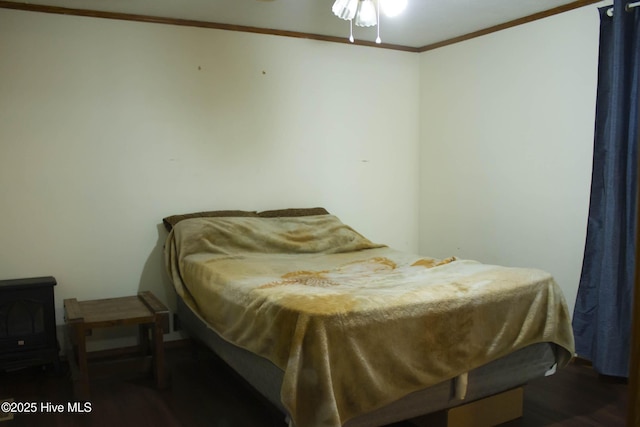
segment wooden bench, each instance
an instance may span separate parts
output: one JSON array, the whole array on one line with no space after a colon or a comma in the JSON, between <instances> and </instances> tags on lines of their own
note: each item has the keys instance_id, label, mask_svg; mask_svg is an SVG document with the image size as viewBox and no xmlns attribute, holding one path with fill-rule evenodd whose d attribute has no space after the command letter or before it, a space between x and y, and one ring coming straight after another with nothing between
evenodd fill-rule
<instances>
[{"instance_id":1,"label":"wooden bench","mask_svg":"<svg viewBox=\"0 0 640 427\"><path fill-rule=\"evenodd\" d=\"M76 397L82 399L89 399L89 374L99 373L100 369L113 373L117 366L131 365L132 360L136 362L136 366L153 371L157 388L162 389L167 387L163 345L163 334L169 331L169 310L150 291L144 291L135 296L94 300L78 301L74 299L64 299L65 319L67 327L67 355L73 378ZM126 325L139 325L139 339L135 358L102 361L101 363L89 364L92 354L86 349L86 338L94 328L105 328Z\"/></svg>"}]
</instances>

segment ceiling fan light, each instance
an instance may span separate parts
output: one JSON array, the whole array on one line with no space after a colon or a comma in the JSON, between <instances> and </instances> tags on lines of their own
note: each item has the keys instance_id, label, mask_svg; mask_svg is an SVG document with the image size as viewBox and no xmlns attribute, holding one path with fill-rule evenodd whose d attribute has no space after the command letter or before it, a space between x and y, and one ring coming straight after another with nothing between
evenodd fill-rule
<instances>
[{"instance_id":1,"label":"ceiling fan light","mask_svg":"<svg viewBox=\"0 0 640 427\"><path fill-rule=\"evenodd\" d=\"M355 22L356 26L365 27L375 26L377 23L377 13L375 5L373 0L358 0L358 9L356 15Z\"/></svg>"},{"instance_id":2,"label":"ceiling fan light","mask_svg":"<svg viewBox=\"0 0 640 427\"><path fill-rule=\"evenodd\" d=\"M407 5L407 0L380 0L380 6L385 15L389 17L393 17L398 15L403 12Z\"/></svg>"},{"instance_id":3,"label":"ceiling fan light","mask_svg":"<svg viewBox=\"0 0 640 427\"><path fill-rule=\"evenodd\" d=\"M336 0L333 5L332 8L333 13L338 17L345 20L351 20L355 17L358 6L358 0Z\"/></svg>"}]
</instances>

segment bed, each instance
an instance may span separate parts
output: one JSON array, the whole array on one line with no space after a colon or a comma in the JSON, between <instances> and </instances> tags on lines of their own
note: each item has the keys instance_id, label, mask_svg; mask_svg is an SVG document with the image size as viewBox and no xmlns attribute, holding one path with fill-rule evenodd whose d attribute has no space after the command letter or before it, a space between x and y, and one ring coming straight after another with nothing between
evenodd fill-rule
<instances>
[{"instance_id":1,"label":"bed","mask_svg":"<svg viewBox=\"0 0 640 427\"><path fill-rule=\"evenodd\" d=\"M165 265L178 296L178 314L187 332L205 343L286 415L292 427L379 426L465 403L508 390L565 365L573 353L573 338L568 310L562 292L549 274L541 270L495 266L454 258L436 259L398 251L372 242L321 208L261 212L221 211L171 216L163 220L169 232L165 246Z\"/></svg>"}]
</instances>

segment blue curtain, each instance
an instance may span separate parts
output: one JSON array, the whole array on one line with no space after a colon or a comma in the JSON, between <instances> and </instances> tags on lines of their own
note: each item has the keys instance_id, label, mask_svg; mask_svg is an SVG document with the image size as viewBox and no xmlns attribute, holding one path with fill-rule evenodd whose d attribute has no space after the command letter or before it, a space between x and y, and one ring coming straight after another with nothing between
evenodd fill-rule
<instances>
[{"instance_id":1,"label":"blue curtain","mask_svg":"<svg viewBox=\"0 0 640 427\"><path fill-rule=\"evenodd\" d=\"M636 223L637 159L638 135L638 87L640 72L640 6L626 10L627 0L614 0L612 18L607 12L611 7L600 8L600 38L594 152L590 203L584 259L573 320L577 355L592 361L594 367L600 374L628 377L631 330Z\"/></svg>"}]
</instances>

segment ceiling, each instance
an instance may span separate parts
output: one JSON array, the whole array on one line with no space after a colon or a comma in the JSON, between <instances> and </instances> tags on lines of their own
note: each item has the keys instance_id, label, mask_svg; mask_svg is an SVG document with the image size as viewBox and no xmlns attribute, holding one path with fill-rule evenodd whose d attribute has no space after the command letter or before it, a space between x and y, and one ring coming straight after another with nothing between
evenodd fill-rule
<instances>
[{"instance_id":1,"label":"ceiling","mask_svg":"<svg viewBox=\"0 0 640 427\"><path fill-rule=\"evenodd\" d=\"M336 37L347 39L349 32L349 23L332 15L331 8L334 0L60 0L0 1L0 8L13 5L32 10L34 4L88 10L201 21L222 24L229 24L267 29ZM400 16L389 18L381 15L380 31L383 43L414 48L420 48L519 19L564 6L571 8L585 5L596 1L574 0L410 0L407 8ZM376 28L354 27L355 40L373 42L376 37Z\"/></svg>"}]
</instances>

